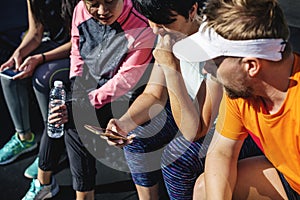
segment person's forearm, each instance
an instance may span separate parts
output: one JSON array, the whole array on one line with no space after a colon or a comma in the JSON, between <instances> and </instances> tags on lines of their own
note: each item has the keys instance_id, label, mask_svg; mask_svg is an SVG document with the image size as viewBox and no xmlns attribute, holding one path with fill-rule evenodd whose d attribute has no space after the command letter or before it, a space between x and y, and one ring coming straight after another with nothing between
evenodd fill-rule
<instances>
[{"instance_id":1,"label":"person's forearm","mask_svg":"<svg viewBox=\"0 0 300 200\"><path fill-rule=\"evenodd\" d=\"M236 161L235 163L232 162L223 155L219 154L220 155L213 155L207 156L205 166L205 171L204 175L205 177L206 199L209 200L217 200L232 199L232 195L235 183L236 183L237 165Z\"/></svg>"},{"instance_id":2,"label":"person's forearm","mask_svg":"<svg viewBox=\"0 0 300 200\"><path fill-rule=\"evenodd\" d=\"M42 24L35 21L34 18L33 14L32 14L29 1L27 1L28 13L28 23L29 25L28 30L25 35L21 43L15 52L18 52L23 58L25 57L38 47L40 45L43 35L44 28Z\"/></svg>"},{"instance_id":3,"label":"person's forearm","mask_svg":"<svg viewBox=\"0 0 300 200\"><path fill-rule=\"evenodd\" d=\"M165 77L163 72L161 68L154 65L147 85L142 94L137 97L128 110L119 120L127 122L128 132L132 130L138 126L148 121L154 117L158 114L163 110L168 98L168 94L166 90Z\"/></svg>"},{"instance_id":4,"label":"person's forearm","mask_svg":"<svg viewBox=\"0 0 300 200\"><path fill-rule=\"evenodd\" d=\"M179 128L186 139L193 142L197 138L199 138L198 131L199 130L201 131L202 129L200 121L199 112L192 101L188 93L184 83L182 75L177 71L171 68L163 67L164 69L168 91L169 96L173 115L176 123Z\"/></svg>"},{"instance_id":5,"label":"person's forearm","mask_svg":"<svg viewBox=\"0 0 300 200\"><path fill-rule=\"evenodd\" d=\"M161 98L163 99L158 99L154 96L150 94L146 93L142 93L133 103L128 110L120 119L120 121L124 121L127 122L128 126L127 125L128 131L127 129L128 132L132 130L138 126L148 121L154 117L161 112L164 108L167 98L167 97Z\"/></svg>"},{"instance_id":6,"label":"person's forearm","mask_svg":"<svg viewBox=\"0 0 300 200\"><path fill-rule=\"evenodd\" d=\"M42 37L42 30L44 28L40 28L41 30L37 29L30 31L27 32L21 43L15 51L15 53L18 53L23 59L27 56L40 45Z\"/></svg>"},{"instance_id":7,"label":"person's forearm","mask_svg":"<svg viewBox=\"0 0 300 200\"><path fill-rule=\"evenodd\" d=\"M71 42L68 42L50 51L44 53L45 57L45 60L48 61L60 59L67 58L70 56L71 46Z\"/></svg>"},{"instance_id":8,"label":"person's forearm","mask_svg":"<svg viewBox=\"0 0 300 200\"><path fill-rule=\"evenodd\" d=\"M243 140L234 140L226 138L216 131L215 131L214 135L209 147L206 158L204 175L205 183L206 199L215 200L232 199L233 191L236 183L237 175L237 165L239 153L243 143Z\"/></svg>"}]
</instances>

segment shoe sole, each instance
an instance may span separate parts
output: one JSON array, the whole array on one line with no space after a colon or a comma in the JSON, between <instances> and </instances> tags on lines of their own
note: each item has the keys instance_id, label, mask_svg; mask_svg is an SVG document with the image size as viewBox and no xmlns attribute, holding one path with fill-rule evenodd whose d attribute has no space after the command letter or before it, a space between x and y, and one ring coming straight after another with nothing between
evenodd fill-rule
<instances>
[{"instance_id":1,"label":"shoe sole","mask_svg":"<svg viewBox=\"0 0 300 200\"><path fill-rule=\"evenodd\" d=\"M0 161L0 165L3 165L11 163L14 161L20 156L33 150L36 148L37 148L37 143L35 143L32 147L28 148L22 152L13 157L8 160L1 162Z\"/></svg>"},{"instance_id":2,"label":"shoe sole","mask_svg":"<svg viewBox=\"0 0 300 200\"><path fill-rule=\"evenodd\" d=\"M29 174L25 172L24 171L24 176L27 178L32 179L36 179L37 178L37 174L36 176L32 176Z\"/></svg>"},{"instance_id":3,"label":"shoe sole","mask_svg":"<svg viewBox=\"0 0 300 200\"><path fill-rule=\"evenodd\" d=\"M59 190L59 185L56 184L55 188L48 194L46 196L42 197L42 199L40 200L44 200L49 199L53 197L58 194Z\"/></svg>"},{"instance_id":4,"label":"shoe sole","mask_svg":"<svg viewBox=\"0 0 300 200\"><path fill-rule=\"evenodd\" d=\"M34 176L30 175L27 171L28 168L32 165L32 164L26 168L26 170L25 170L23 175L27 178L32 179L36 179L37 178L37 174ZM35 162L35 161L34 160L34 162Z\"/></svg>"}]
</instances>

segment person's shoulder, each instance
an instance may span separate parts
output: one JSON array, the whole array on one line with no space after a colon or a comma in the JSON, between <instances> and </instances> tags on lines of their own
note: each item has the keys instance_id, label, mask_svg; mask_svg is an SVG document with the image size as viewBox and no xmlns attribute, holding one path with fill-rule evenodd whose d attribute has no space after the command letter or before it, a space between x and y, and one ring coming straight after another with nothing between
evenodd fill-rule
<instances>
[{"instance_id":1,"label":"person's shoulder","mask_svg":"<svg viewBox=\"0 0 300 200\"><path fill-rule=\"evenodd\" d=\"M136 10L133 6L131 1L129 0L124 0L124 8L123 12L118 20L118 22L122 25L124 29L131 29L136 28L149 27L149 24L147 18L145 17Z\"/></svg>"},{"instance_id":2,"label":"person's shoulder","mask_svg":"<svg viewBox=\"0 0 300 200\"><path fill-rule=\"evenodd\" d=\"M134 8L131 10L133 16L139 20L147 26L148 26L148 22L147 18L140 13Z\"/></svg>"},{"instance_id":3,"label":"person's shoulder","mask_svg":"<svg viewBox=\"0 0 300 200\"><path fill-rule=\"evenodd\" d=\"M76 12L77 11L81 11L85 10L85 6L84 1L79 1L75 7Z\"/></svg>"},{"instance_id":4,"label":"person's shoulder","mask_svg":"<svg viewBox=\"0 0 300 200\"><path fill-rule=\"evenodd\" d=\"M86 21L92 17L88 12L86 9L84 2L85 1L79 1L79 2L76 6L74 10L73 17L73 19L76 25L78 25L85 21Z\"/></svg>"}]
</instances>

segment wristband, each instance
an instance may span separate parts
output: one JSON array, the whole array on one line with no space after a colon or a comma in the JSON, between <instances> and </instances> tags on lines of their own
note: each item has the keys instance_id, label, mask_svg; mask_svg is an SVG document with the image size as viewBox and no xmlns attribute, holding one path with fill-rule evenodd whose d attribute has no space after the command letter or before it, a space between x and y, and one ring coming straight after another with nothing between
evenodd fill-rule
<instances>
[{"instance_id":1,"label":"wristband","mask_svg":"<svg viewBox=\"0 0 300 200\"><path fill-rule=\"evenodd\" d=\"M42 59L42 64L45 63L46 59L45 55L43 54L45 53L41 53L42 57L43 61Z\"/></svg>"}]
</instances>

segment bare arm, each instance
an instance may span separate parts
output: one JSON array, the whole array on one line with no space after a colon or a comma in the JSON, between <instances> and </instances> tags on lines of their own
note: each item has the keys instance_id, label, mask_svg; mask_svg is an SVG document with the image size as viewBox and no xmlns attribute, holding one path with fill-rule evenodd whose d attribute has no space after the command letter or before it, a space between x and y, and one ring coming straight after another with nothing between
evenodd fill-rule
<instances>
[{"instance_id":1,"label":"bare arm","mask_svg":"<svg viewBox=\"0 0 300 200\"><path fill-rule=\"evenodd\" d=\"M28 30L20 45L16 50L17 51L19 51L22 58L26 57L26 56L34 50L40 45L43 34L44 29L43 25L35 20L33 15L31 11L30 1L28 0L27 0L28 14L29 29ZM16 63L18 67L21 63L20 61L20 63Z\"/></svg>"},{"instance_id":2,"label":"bare arm","mask_svg":"<svg viewBox=\"0 0 300 200\"><path fill-rule=\"evenodd\" d=\"M71 45L71 41L68 42L50 51L44 53L46 60L46 61L50 61L59 59L68 58L70 55Z\"/></svg>"},{"instance_id":3,"label":"bare arm","mask_svg":"<svg viewBox=\"0 0 300 200\"><path fill-rule=\"evenodd\" d=\"M27 1L28 13L28 18L29 28L26 34L18 48L14 51L13 55L0 67L0 71L8 67L11 67L15 65L17 69L18 69L23 61L23 59L35 49L38 47L41 42L42 37L44 28L42 24L35 21L31 11L29 0Z\"/></svg>"},{"instance_id":4,"label":"bare arm","mask_svg":"<svg viewBox=\"0 0 300 200\"><path fill-rule=\"evenodd\" d=\"M232 199L232 194L236 183L237 175L237 165L238 157L243 141L241 140L232 140L225 137L215 131L212 141L209 147L206 159L205 166L205 173L204 171L206 194L206 199L216 200L227 199Z\"/></svg>"},{"instance_id":5,"label":"bare arm","mask_svg":"<svg viewBox=\"0 0 300 200\"><path fill-rule=\"evenodd\" d=\"M171 103L172 112L174 116L177 125L187 140L192 141L196 140L205 135L217 116L220 101L222 97L222 86L216 82L210 79L207 82L203 81L197 95L197 99L194 103L189 95L185 86L183 78L180 71L180 63L174 56L171 50L172 50L173 43L170 35L165 35L161 39L154 52L155 58L160 65L164 72Z\"/></svg>"},{"instance_id":6,"label":"bare arm","mask_svg":"<svg viewBox=\"0 0 300 200\"><path fill-rule=\"evenodd\" d=\"M32 75L37 66L43 63L43 56L40 54L29 56L28 55L40 45L43 35L44 28L42 24L36 21L32 13L29 1L27 1L28 10L28 14L29 28L26 34L18 48L15 51L11 57L7 62L2 65L0 71L7 67L12 67L14 64L19 71L23 71L25 72L15 77L17 79L21 79ZM50 51L44 53L45 61L49 61L59 59L65 58L69 57L71 48L71 42L62 45ZM25 60L23 59L28 56Z\"/></svg>"},{"instance_id":7,"label":"bare arm","mask_svg":"<svg viewBox=\"0 0 300 200\"><path fill-rule=\"evenodd\" d=\"M107 127L109 129L113 129L114 126L118 132L125 135L139 125L144 123L148 121L162 111L167 100L167 92L165 86L165 78L163 73L161 69L155 65L154 66L150 78L145 89L142 94L138 96L138 97L133 103L128 110L119 120L115 119L111 119Z\"/></svg>"},{"instance_id":8,"label":"bare arm","mask_svg":"<svg viewBox=\"0 0 300 200\"><path fill-rule=\"evenodd\" d=\"M35 54L37 55L33 55L26 58L19 68L20 71L24 71L24 73L22 73L15 77L15 79L20 79L28 77L32 75L38 65L42 64L43 60L43 58L42 54ZM68 58L70 54L71 46L71 42L68 42L50 51L44 53L45 59L46 62L50 61L64 58Z\"/></svg>"}]
</instances>

